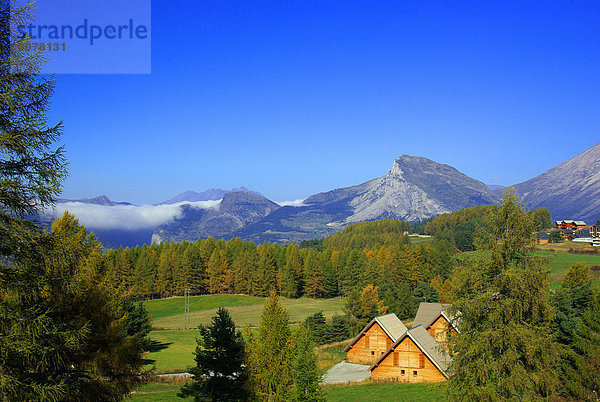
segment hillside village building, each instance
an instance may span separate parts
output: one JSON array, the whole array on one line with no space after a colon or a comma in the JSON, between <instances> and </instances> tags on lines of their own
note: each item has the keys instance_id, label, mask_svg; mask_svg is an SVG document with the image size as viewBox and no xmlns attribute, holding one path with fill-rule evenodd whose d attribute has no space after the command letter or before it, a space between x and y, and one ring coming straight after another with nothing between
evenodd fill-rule
<instances>
[{"instance_id":1,"label":"hillside village building","mask_svg":"<svg viewBox=\"0 0 600 402\"><path fill-rule=\"evenodd\" d=\"M591 244L593 246L600 246L600 229L595 225L587 226L584 221L568 220L563 220L561 221L555 221L555 228L560 229L560 236L564 239L575 242ZM546 239L548 233L540 232L536 234L537 243L548 243L550 238Z\"/></svg>"},{"instance_id":2,"label":"hillside village building","mask_svg":"<svg viewBox=\"0 0 600 402\"><path fill-rule=\"evenodd\" d=\"M583 221L567 220L564 220L560 221L555 221L555 227L558 229L585 229L586 225L587 224Z\"/></svg>"},{"instance_id":3,"label":"hillside village building","mask_svg":"<svg viewBox=\"0 0 600 402\"><path fill-rule=\"evenodd\" d=\"M413 327L420 325L443 346L447 346L447 336L449 329L452 334L458 332L456 326L456 318L448 312L450 305L448 304L436 303L420 303L415 319L413 323Z\"/></svg>"},{"instance_id":4,"label":"hillside village building","mask_svg":"<svg viewBox=\"0 0 600 402\"><path fill-rule=\"evenodd\" d=\"M448 369L451 359L447 350L447 333L457 333L456 318L449 313L449 305L438 303L421 303L411 329L407 329L394 313L377 317L370 322L351 342L343 351L347 354L347 361L351 363L370 364L371 377L375 380L390 380L406 382L436 382L445 381L448 377Z\"/></svg>"},{"instance_id":5,"label":"hillside village building","mask_svg":"<svg viewBox=\"0 0 600 402\"><path fill-rule=\"evenodd\" d=\"M374 318L352 341L343 351L346 353L346 360L351 363L364 364L372 364L403 335L407 332L407 328L395 314L392 313Z\"/></svg>"},{"instance_id":6,"label":"hillside village building","mask_svg":"<svg viewBox=\"0 0 600 402\"><path fill-rule=\"evenodd\" d=\"M371 377L375 380L392 380L404 382L440 382L449 379L448 370L451 358L445 350L421 324L410 329L401 337L370 367Z\"/></svg>"}]
</instances>

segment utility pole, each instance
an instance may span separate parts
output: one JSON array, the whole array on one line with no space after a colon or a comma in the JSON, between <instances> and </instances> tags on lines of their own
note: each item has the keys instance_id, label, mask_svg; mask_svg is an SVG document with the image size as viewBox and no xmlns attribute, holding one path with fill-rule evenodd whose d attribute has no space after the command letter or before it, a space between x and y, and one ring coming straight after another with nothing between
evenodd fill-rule
<instances>
[{"instance_id":1,"label":"utility pole","mask_svg":"<svg viewBox=\"0 0 600 402\"><path fill-rule=\"evenodd\" d=\"M190 299L189 301L190 295L190 289L185 287L184 292L185 313L184 316L185 324L184 324L186 329L190 329Z\"/></svg>"}]
</instances>

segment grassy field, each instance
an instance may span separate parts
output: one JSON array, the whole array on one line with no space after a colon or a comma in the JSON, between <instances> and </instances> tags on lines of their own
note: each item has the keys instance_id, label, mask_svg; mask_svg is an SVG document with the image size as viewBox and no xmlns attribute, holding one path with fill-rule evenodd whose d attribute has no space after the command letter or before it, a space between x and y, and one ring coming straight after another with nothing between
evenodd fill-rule
<instances>
[{"instance_id":1,"label":"grassy field","mask_svg":"<svg viewBox=\"0 0 600 402\"><path fill-rule=\"evenodd\" d=\"M148 311L153 317L153 326L155 330L150 333L150 338L153 342L153 351L149 354L148 358L155 360L155 374L184 372L193 362L193 354L196 344L195 340L198 332L195 328L200 324L209 324L218 307L222 306L228 309L238 328L242 329L247 326L255 327L259 324L261 312L265 302L264 298L239 295L205 295L190 297L190 306L191 330L184 330L184 299L180 297L148 301L144 303ZM330 318L335 314L341 314L344 303L343 299L286 299L282 298L281 301L288 311L291 323L298 323L302 321L308 316L322 310L326 318Z\"/></svg>"},{"instance_id":2,"label":"grassy field","mask_svg":"<svg viewBox=\"0 0 600 402\"><path fill-rule=\"evenodd\" d=\"M338 386L325 389L327 401L342 401L346 402L355 401L441 401L446 400L444 396L443 385L429 384L387 383L382 383L369 382L362 384Z\"/></svg>"},{"instance_id":3,"label":"grassy field","mask_svg":"<svg viewBox=\"0 0 600 402\"><path fill-rule=\"evenodd\" d=\"M552 257L552 260L550 264L550 274L562 274L566 273L571 266L578 262L583 262L589 265L600 265L600 255L584 255L578 254L556 253L543 253L544 255Z\"/></svg>"},{"instance_id":4,"label":"grassy field","mask_svg":"<svg viewBox=\"0 0 600 402\"><path fill-rule=\"evenodd\" d=\"M318 368L323 371L326 371L332 367L346 358L346 354L341 352L345 347L347 345L350 343L351 339L343 341L321 346L314 348L316 349L317 361Z\"/></svg>"},{"instance_id":5,"label":"grassy field","mask_svg":"<svg viewBox=\"0 0 600 402\"><path fill-rule=\"evenodd\" d=\"M181 385L158 383L153 383L144 385L134 392L135 393L124 400L143 401L185 401L177 396Z\"/></svg>"},{"instance_id":6,"label":"grassy field","mask_svg":"<svg viewBox=\"0 0 600 402\"><path fill-rule=\"evenodd\" d=\"M149 359L155 360L155 374L174 373L185 372L188 366L194 365L194 357L193 353L196 346L196 338L198 331L189 330L187 331L151 331L150 338L156 346L156 351L151 352L148 356Z\"/></svg>"},{"instance_id":7,"label":"grassy field","mask_svg":"<svg viewBox=\"0 0 600 402\"><path fill-rule=\"evenodd\" d=\"M227 307L233 319L238 327L242 328L247 325L257 326L260 320L260 316L265 302L264 298L240 295L205 295L190 297L190 313L191 327L195 328L200 324L208 325L219 307ZM336 314L341 314L344 303L343 299L310 299L306 298L296 299L288 299L282 298L281 302L289 313L290 323L298 323L302 321L308 316L322 310L326 318L330 318ZM180 297L148 301L144 303L149 313L153 318L153 328L158 329L184 329L184 299Z\"/></svg>"},{"instance_id":8,"label":"grassy field","mask_svg":"<svg viewBox=\"0 0 600 402\"><path fill-rule=\"evenodd\" d=\"M433 240L433 236L419 235L411 235L409 236L411 244L415 244L432 241Z\"/></svg>"},{"instance_id":9,"label":"grassy field","mask_svg":"<svg viewBox=\"0 0 600 402\"><path fill-rule=\"evenodd\" d=\"M356 401L444 401L443 385L416 384L398 383L380 383L368 382L364 384L358 384L328 387L324 389L328 401L341 401L345 402ZM184 400L177 397L177 393L182 385L164 384L148 384L143 386L134 394L128 399L135 401L171 401Z\"/></svg>"},{"instance_id":10,"label":"grassy field","mask_svg":"<svg viewBox=\"0 0 600 402\"><path fill-rule=\"evenodd\" d=\"M553 288L557 288L562 281L564 275L572 265L578 262L583 262L591 266L596 265L600 265L600 255L576 254L568 253L566 248L558 248L550 249L545 246L538 246L537 254L549 258L549 279ZM477 258L482 253L477 251L475 252L471 252L459 254L459 259L468 256ZM600 286L600 274L593 272L594 286ZM554 250L554 252L550 251L547 250Z\"/></svg>"}]
</instances>

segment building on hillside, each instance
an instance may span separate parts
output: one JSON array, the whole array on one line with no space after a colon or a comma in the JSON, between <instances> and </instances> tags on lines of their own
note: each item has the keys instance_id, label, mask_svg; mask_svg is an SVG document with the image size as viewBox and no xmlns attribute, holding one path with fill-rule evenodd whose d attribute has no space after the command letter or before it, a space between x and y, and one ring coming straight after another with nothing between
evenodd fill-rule
<instances>
[{"instance_id":1,"label":"building on hillside","mask_svg":"<svg viewBox=\"0 0 600 402\"><path fill-rule=\"evenodd\" d=\"M391 313L374 318L351 342L343 351L346 353L346 360L351 363L364 364L372 364L393 344L403 335L407 332L407 328L395 314Z\"/></svg>"},{"instance_id":2,"label":"building on hillside","mask_svg":"<svg viewBox=\"0 0 600 402\"><path fill-rule=\"evenodd\" d=\"M412 325L414 327L420 325L441 344L445 346L447 345L446 339L448 330L455 333L458 332L456 317L450 314L448 310L450 306L449 304L435 303L428 303L422 302L419 306L415 319Z\"/></svg>"},{"instance_id":3,"label":"building on hillside","mask_svg":"<svg viewBox=\"0 0 600 402\"><path fill-rule=\"evenodd\" d=\"M590 227L590 232L592 236L592 246L599 247L600 247L600 227L594 225Z\"/></svg>"},{"instance_id":4,"label":"building on hillside","mask_svg":"<svg viewBox=\"0 0 600 402\"><path fill-rule=\"evenodd\" d=\"M446 351L422 325L417 325L406 332L383 354L376 361L370 368L372 380L389 380L414 383L419 382L441 382L449 378L448 371L451 358Z\"/></svg>"},{"instance_id":5,"label":"building on hillside","mask_svg":"<svg viewBox=\"0 0 600 402\"><path fill-rule=\"evenodd\" d=\"M550 242L550 234L545 232L540 232L536 233L536 240L538 244L546 244Z\"/></svg>"},{"instance_id":6,"label":"building on hillside","mask_svg":"<svg viewBox=\"0 0 600 402\"><path fill-rule=\"evenodd\" d=\"M584 221L567 220L564 220L560 221L555 221L555 227L558 229L583 229L587 226L586 225Z\"/></svg>"},{"instance_id":7,"label":"building on hillside","mask_svg":"<svg viewBox=\"0 0 600 402\"><path fill-rule=\"evenodd\" d=\"M566 228L568 229L560 229L560 233L561 237L567 239L567 240L571 240L573 235L573 230Z\"/></svg>"},{"instance_id":8,"label":"building on hillside","mask_svg":"<svg viewBox=\"0 0 600 402\"><path fill-rule=\"evenodd\" d=\"M576 233L575 233L571 236L571 240L574 242L591 243L593 243L593 237L590 231L591 230L582 230Z\"/></svg>"}]
</instances>

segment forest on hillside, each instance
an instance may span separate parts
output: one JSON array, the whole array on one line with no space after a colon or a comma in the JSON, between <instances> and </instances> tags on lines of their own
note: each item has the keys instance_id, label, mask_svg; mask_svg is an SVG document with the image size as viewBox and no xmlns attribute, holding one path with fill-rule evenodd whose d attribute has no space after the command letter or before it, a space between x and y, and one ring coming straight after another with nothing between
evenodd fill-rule
<instances>
[{"instance_id":1,"label":"forest on hillside","mask_svg":"<svg viewBox=\"0 0 600 402\"><path fill-rule=\"evenodd\" d=\"M283 296L293 298L300 297L325 298L345 296L370 284L379 287L382 298L388 293L390 299L399 292L409 291L423 300L437 301L437 291L453 271L455 247L443 238L413 246L405 232L410 231L410 223L393 220L383 220L355 224L321 241L286 245L246 242L236 238L228 241L211 238L194 242L171 243L122 249L109 250L104 257L105 273L126 293L139 299L181 295L189 288L192 294L237 293L264 296L275 290Z\"/></svg>"}]
</instances>

